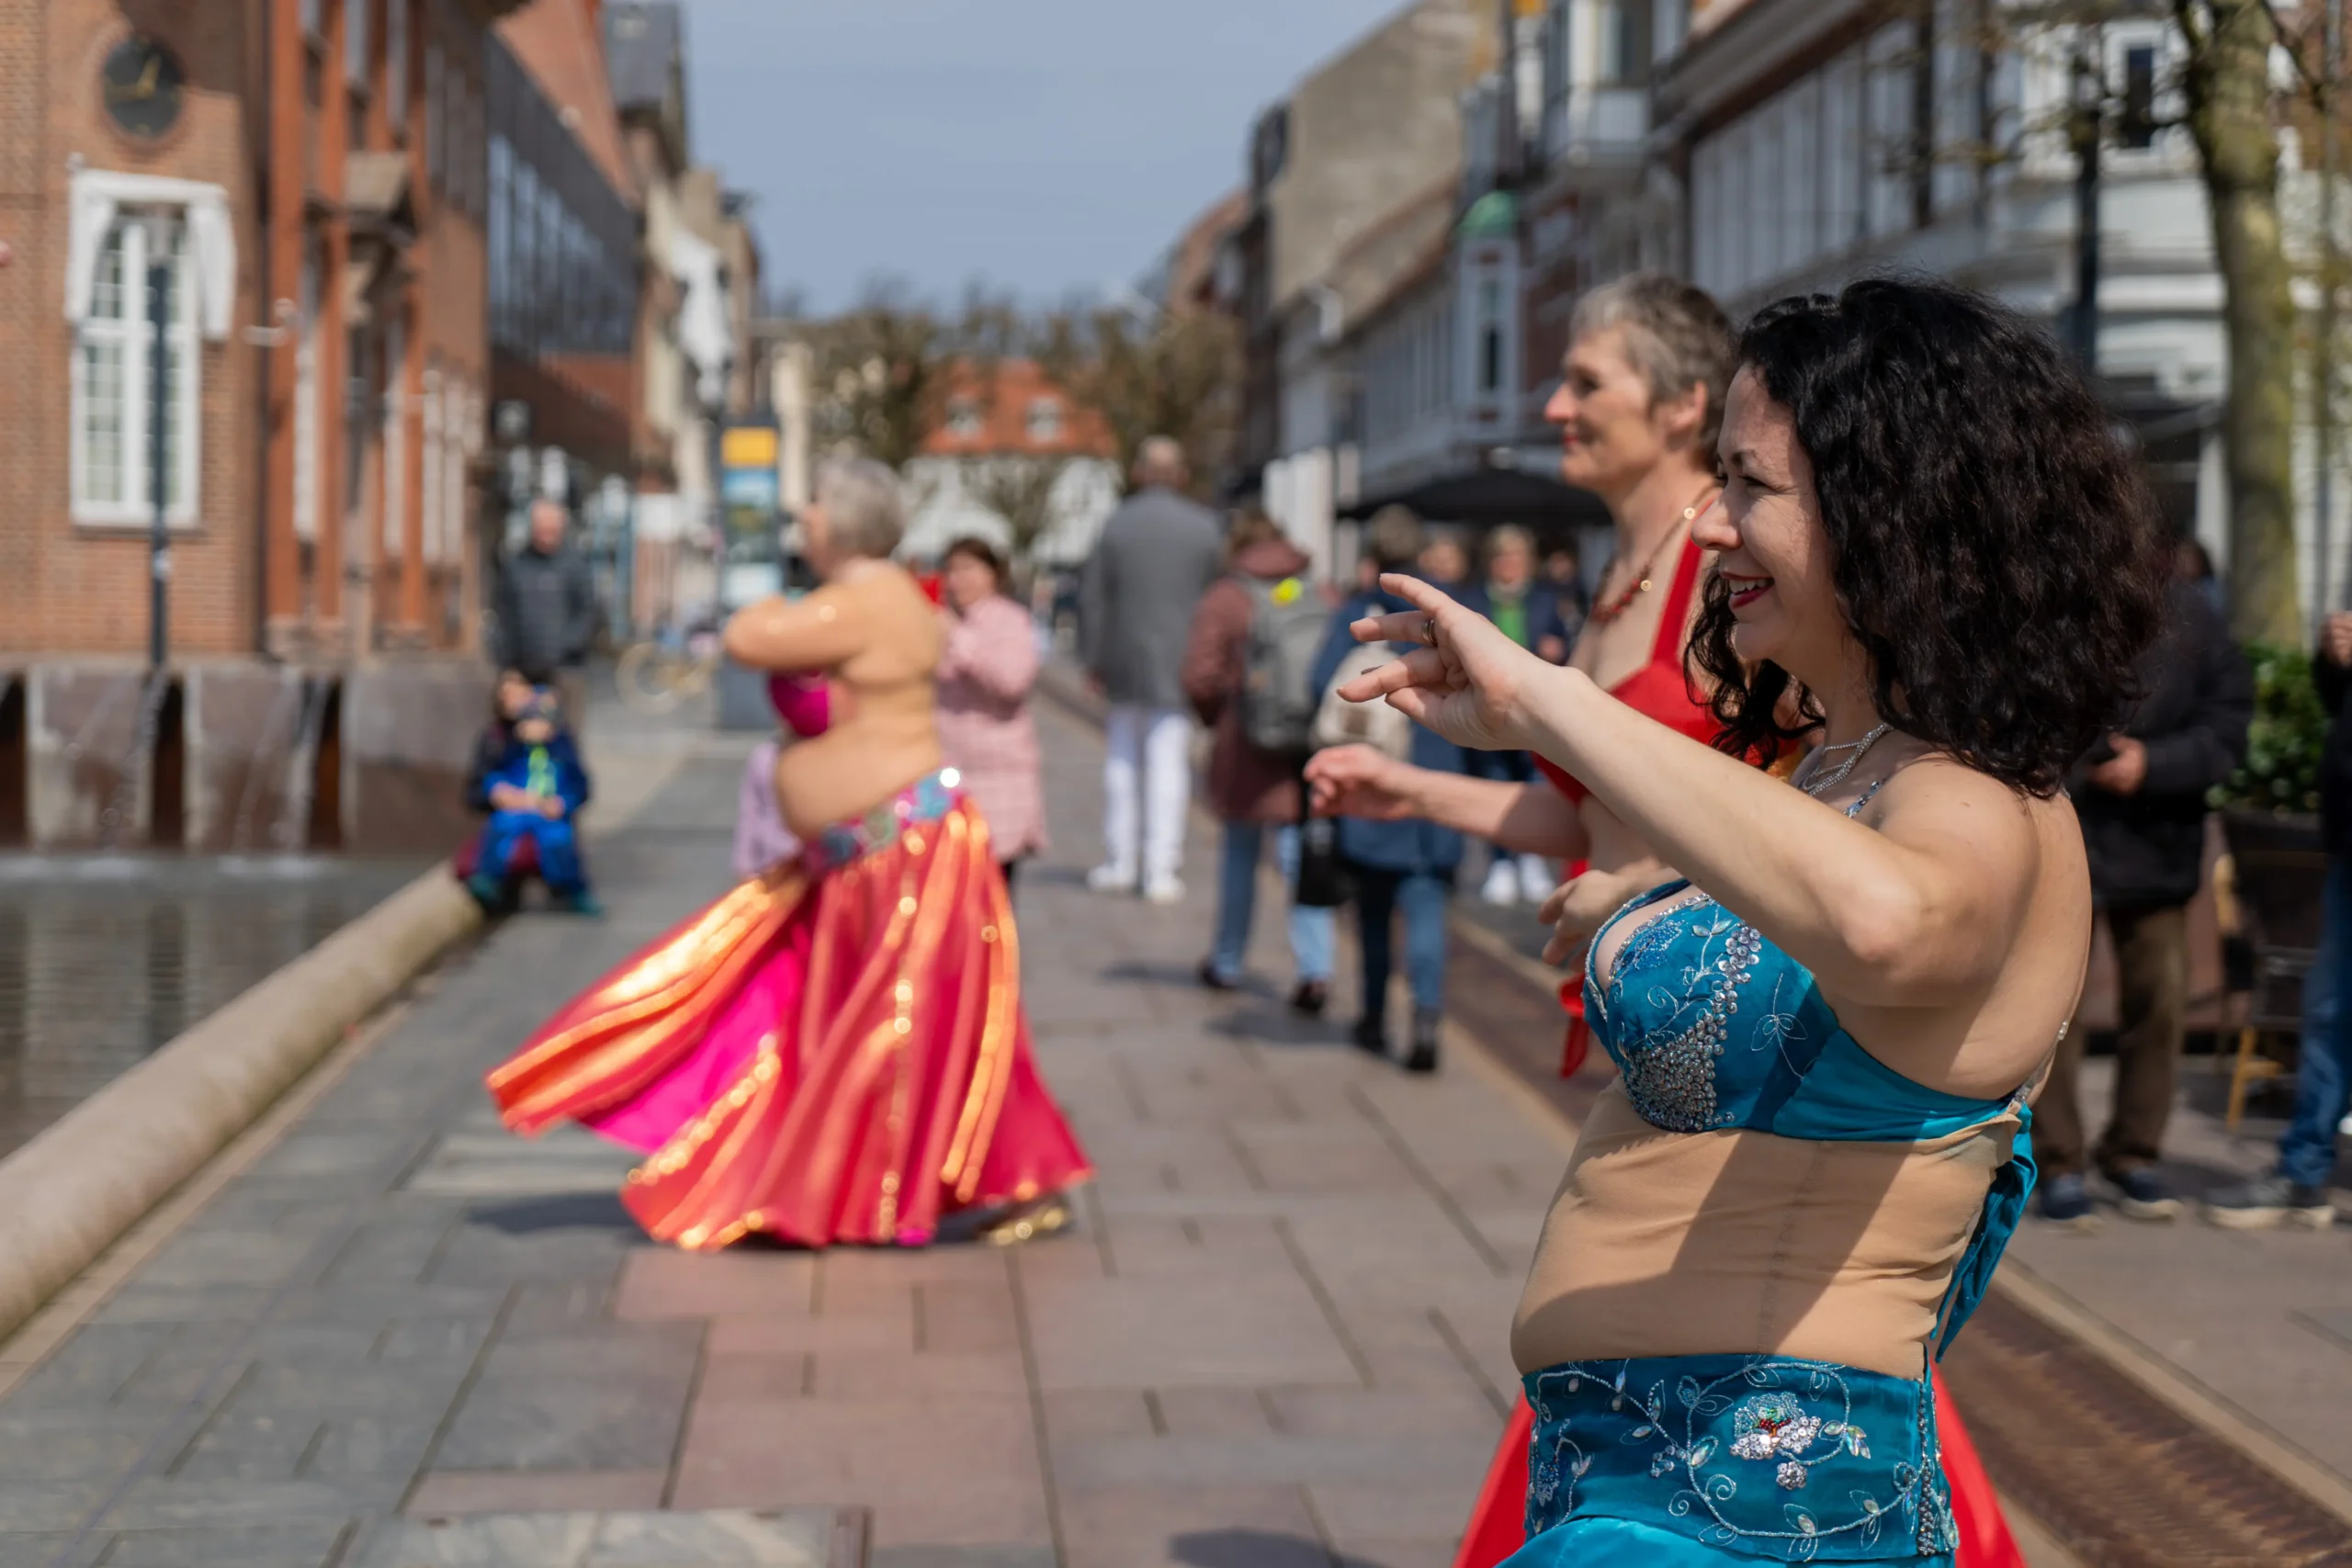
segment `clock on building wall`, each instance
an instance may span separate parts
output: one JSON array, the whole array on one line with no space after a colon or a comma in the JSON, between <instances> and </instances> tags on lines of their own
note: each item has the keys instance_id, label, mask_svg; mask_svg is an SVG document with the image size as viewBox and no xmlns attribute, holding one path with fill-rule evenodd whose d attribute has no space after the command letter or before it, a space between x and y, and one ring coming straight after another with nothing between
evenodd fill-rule
<instances>
[{"instance_id":1,"label":"clock on building wall","mask_svg":"<svg viewBox=\"0 0 2352 1568\"><path fill-rule=\"evenodd\" d=\"M107 113L115 124L128 135L150 141L166 134L177 121L184 107L186 78L178 60L164 45L150 37L135 35L121 41L107 56L102 70L102 88Z\"/></svg>"}]
</instances>

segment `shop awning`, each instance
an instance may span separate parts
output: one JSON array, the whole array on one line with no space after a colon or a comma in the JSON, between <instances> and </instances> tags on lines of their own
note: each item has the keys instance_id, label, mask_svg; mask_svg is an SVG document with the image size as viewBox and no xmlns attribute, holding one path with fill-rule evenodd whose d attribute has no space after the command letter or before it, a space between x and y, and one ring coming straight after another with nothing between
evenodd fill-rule
<instances>
[{"instance_id":1,"label":"shop awning","mask_svg":"<svg viewBox=\"0 0 2352 1568\"><path fill-rule=\"evenodd\" d=\"M1611 520L1600 497L1544 476L1512 468L1483 467L1437 478L1405 490L1371 496L1339 511L1341 517L1363 520L1390 503L1405 505L1427 522L1487 525L1511 523L1532 527L1607 527Z\"/></svg>"}]
</instances>

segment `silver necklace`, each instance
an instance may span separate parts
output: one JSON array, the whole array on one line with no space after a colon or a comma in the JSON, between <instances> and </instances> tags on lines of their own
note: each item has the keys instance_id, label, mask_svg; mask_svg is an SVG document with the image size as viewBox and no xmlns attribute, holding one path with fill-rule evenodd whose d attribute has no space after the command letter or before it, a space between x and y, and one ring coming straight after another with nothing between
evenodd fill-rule
<instances>
[{"instance_id":1,"label":"silver necklace","mask_svg":"<svg viewBox=\"0 0 2352 1568\"><path fill-rule=\"evenodd\" d=\"M1845 781L1880 739L1889 732L1891 726L1883 722L1859 740L1820 748L1816 752L1811 772L1818 772L1820 759L1833 751L1850 750L1850 754L1825 777L1810 778L1800 786L1810 797L1818 798Z\"/></svg>"}]
</instances>

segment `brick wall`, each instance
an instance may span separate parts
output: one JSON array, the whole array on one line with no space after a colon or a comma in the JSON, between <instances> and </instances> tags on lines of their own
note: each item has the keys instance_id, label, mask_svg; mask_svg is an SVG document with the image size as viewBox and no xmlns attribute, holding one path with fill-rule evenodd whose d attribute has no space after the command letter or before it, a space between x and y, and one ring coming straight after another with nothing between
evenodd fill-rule
<instances>
[{"instance_id":1,"label":"brick wall","mask_svg":"<svg viewBox=\"0 0 2352 1568\"><path fill-rule=\"evenodd\" d=\"M239 283L230 337L200 344L200 453L196 527L175 533L171 630L176 652L210 655L250 650L255 638L255 404L260 350L244 341L243 329L256 321L262 252L254 203L254 114L261 101L250 1L217 0L199 6L165 0L0 0L0 236L16 253L0 287L0 459L9 505L0 511L0 581L8 584L9 612L0 615L0 651L137 652L147 644L147 546L141 531L76 526L70 512L70 366L74 334L63 318L70 158L95 169L170 175L218 185L228 190L237 236ZM180 121L156 146L139 145L114 130L105 112L99 70L108 49L132 29L161 37L179 57L190 83Z\"/></svg>"}]
</instances>

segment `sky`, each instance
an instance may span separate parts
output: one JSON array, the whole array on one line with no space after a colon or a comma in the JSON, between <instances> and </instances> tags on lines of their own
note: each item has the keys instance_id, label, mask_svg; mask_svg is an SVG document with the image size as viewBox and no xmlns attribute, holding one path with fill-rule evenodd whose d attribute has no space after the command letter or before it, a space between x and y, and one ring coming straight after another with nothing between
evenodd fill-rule
<instances>
[{"instance_id":1,"label":"sky","mask_svg":"<svg viewBox=\"0 0 2352 1568\"><path fill-rule=\"evenodd\" d=\"M1110 297L1145 273L1199 211L1241 183L1250 126L1310 68L1363 33L1403 0L685 0L690 137L695 161L719 166L729 187L753 193L766 286L797 290L806 308L825 312L853 305L875 279L893 279L942 304L954 304L973 280L1041 304L1080 290Z\"/></svg>"}]
</instances>

